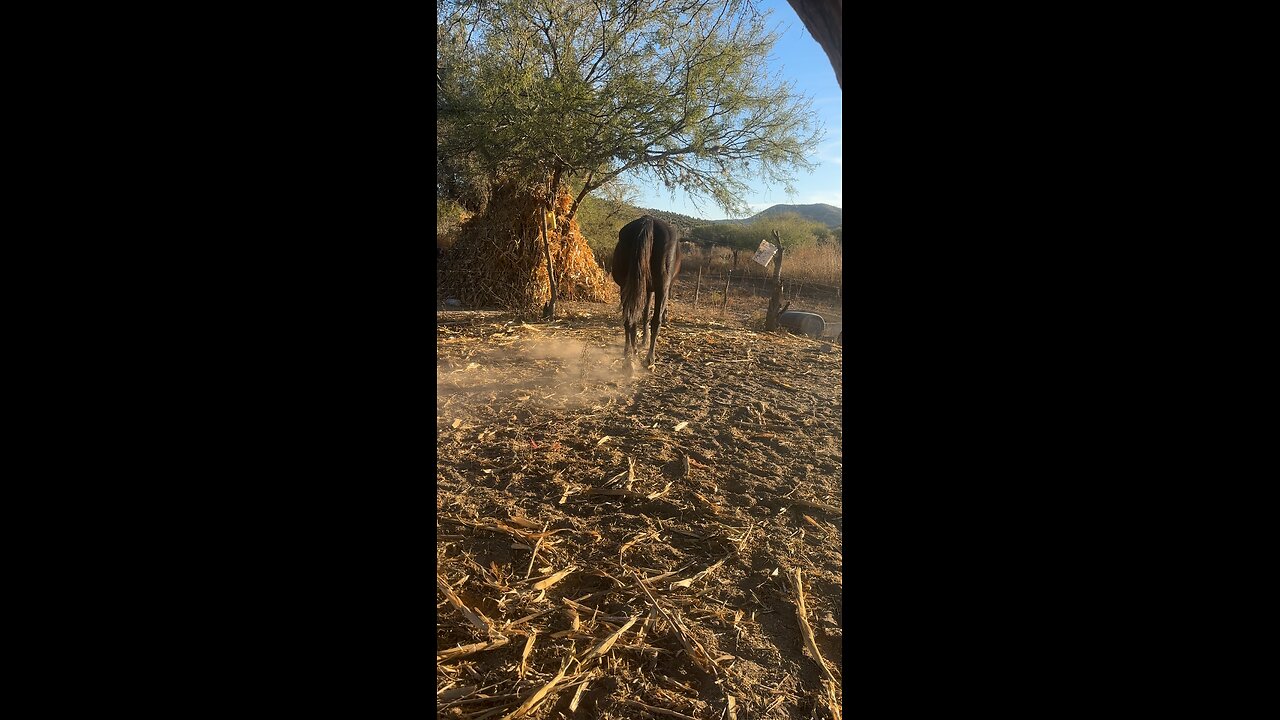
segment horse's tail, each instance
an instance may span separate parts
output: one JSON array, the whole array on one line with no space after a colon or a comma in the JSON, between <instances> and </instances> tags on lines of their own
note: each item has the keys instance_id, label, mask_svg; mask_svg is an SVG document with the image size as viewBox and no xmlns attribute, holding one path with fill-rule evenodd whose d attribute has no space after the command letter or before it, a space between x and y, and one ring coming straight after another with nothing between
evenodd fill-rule
<instances>
[{"instance_id":1,"label":"horse's tail","mask_svg":"<svg viewBox=\"0 0 1280 720\"><path fill-rule=\"evenodd\" d=\"M650 263L653 241L653 219L645 215L639 233L638 240L635 244L635 255L628 263L626 271L626 280L621 292L622 310L624 319L628 324L638 325L643 319L643 309L645 294L650 283Z\"/></svg>"}]
</instances>

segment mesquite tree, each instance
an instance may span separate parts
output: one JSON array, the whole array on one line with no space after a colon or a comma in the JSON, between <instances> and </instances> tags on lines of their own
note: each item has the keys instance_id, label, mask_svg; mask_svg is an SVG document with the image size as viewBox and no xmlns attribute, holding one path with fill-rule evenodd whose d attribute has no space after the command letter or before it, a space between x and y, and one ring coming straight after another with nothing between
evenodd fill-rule
<instances>
[{"instance_id":1,"label":"mesquite tree","mask_svg":"<svg viewBox=\"0 0 1280 720\"><path fill-rule=\"evenodd\" d=\"M684 190L696 199L710 200L730 214L745 214L746 178L754 176L793 193L794 172L814 167L807 155L822 137L809 99L778 76L767 74L767 58L778 36L750 0L441 0L437 4L437 191L480 213L498 183L538 187L549 203L565 187L575 195L569 218L587 194L621 176Z\"/></svg>"}]
</instances>

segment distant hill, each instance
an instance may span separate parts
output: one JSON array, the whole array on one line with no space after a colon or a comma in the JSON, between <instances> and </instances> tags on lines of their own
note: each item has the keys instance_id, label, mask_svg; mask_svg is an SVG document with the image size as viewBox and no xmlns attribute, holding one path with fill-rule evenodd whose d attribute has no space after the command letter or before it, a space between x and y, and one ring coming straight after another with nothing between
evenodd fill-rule
<instances>
[{"instance_id":1,"label":"distant hill","mask_svg":"<svg viewBox=\"0 0 1280 720\"><path fill-rule=\"evenodd\" d=\"M826 204L814 204L800 205L778 204L764 210L748 218L736 220L730 219L713 221L711 222L723 224L748 224L765 217L788 213L794 213L804 218L825 224L829 227L842 227L842 209Z\"/></svg>"},{"instance_id":2,"label":"distant hill","mask_svg":"<svg viewBox=\"0 0 1280 720\"><path fill-rule=\"evenodd\" d=\"M797 205L780 204L775 205L745 219L706 220L677 213L649 208L636 208L628 205L625 213L631 219L646 214L662 219L678 227L686 235L692 228L709 224L747 224L766 217L786 213L794 213L807 219L819 222L833 228L842 226L842 209L826 204L819 204Z\"/></svg>"},{"instance_id":3,"label":"distant hill","mask_svg":"<svg viewBox=\"0 0 1280 720\"><path fill-rule=\"evenodd\" d=\"M687 234L692 228L712 222L707 220L697 218L677 213L647 208L637 210L637 216L645 214L648 214L663 220L679 228L683 234Z\"/></svg>"}]
</instances>

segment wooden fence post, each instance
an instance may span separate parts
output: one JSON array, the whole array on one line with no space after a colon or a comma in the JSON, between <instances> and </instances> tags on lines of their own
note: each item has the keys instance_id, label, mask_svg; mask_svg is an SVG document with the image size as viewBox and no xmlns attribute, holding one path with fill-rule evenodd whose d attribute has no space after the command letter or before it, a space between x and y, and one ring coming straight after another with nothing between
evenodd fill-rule
<instances>
[{"instance_id":1,"label":"wooden fence post","mask_svg":"<svg viewBox=\"0 0 1280 720\"><path fill-rule=\"evenodd\" d=\"M774 281L767 312L765 326L765 330L771 332L778 329L778 316L782 305L783 289L781 273L784 251L778 231L774 229L773 233L778 249L774 259L774 272L773 277Z\"/></svg>"},{"instance_id":2,"label":"wooden fence post","mask_svg":"<svg viewBox=\"0 0 1280 720\"><path fill-rule=\"evenodd\" d=\"M693 302L693 307L696 308L698 304L699 295L703 269L701 264L698 269L697 283L695 289L695 296Z\"/></svg>"},{"instance_id":3,"label":"wooden fence post","mask_svg":"<svg viewBox=\"0 0 1280 720\"><path fill-rule=\"evenodd\" d=\"M732 270L728 270L726 274L725 281L724 297L722 301L720 316L723 317L727 306L727 302L729 294L729 285L732 274Z\"/></svg>"}]
</instances>

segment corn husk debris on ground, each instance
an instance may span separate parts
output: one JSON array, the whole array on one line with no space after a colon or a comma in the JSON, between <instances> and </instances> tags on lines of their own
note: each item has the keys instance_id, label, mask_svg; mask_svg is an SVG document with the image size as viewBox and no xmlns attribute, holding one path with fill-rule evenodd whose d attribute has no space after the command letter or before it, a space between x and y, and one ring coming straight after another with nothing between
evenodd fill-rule
<instances>
[{"instance_id":1,"label":"corn husk debris on ground","mask_svg":"<svg viewBox=\"0 0 1280 720\"><path fill-rule=\"evenodd\" d=\"M689 293L661 338L658 370L632 377L621 374L617 306L568 301L556 323L534 326L504 314L475 316L464 323L437 325L437 694L440 717L473 720L588 718L802 719L838 717L841 710L841 348L800 336L767 335L691 312Z\"/></svg>"}]
</instances>

